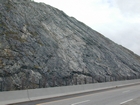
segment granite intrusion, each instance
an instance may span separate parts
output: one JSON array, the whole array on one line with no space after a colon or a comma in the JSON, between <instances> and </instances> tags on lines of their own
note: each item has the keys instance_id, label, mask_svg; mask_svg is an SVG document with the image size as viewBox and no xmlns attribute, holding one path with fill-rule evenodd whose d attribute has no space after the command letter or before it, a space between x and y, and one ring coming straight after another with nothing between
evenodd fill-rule
<instances>
[{"instance_id":1,"label":"granite intrusion","mask_svg":"<svg viewBox=\"0 0 140 105\"><path fill-rule=\"evenodd\" d=\"M77 84L81 84L85 83L85 78L87 83L104 81L104 78L109 79L107 78L113 77L117 78L121 77L125 77L138 76L140 73L140 57L122 46L115 43L92 29L81 22L72 17L67 16L65 13L57 9L43 3L36 3L30 0L4 0L5 2L1 1L0 6L0 81L4 81L4 90L13 90L30 88L49 87L54 86L71 85L76 81Z\"/></svg>"}]
</instances>

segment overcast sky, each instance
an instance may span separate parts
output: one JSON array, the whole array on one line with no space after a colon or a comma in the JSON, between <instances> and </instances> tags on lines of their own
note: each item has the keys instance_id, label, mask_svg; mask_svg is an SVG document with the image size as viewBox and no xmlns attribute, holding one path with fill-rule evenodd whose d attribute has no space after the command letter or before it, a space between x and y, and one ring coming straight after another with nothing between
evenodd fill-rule
<instances>
[{"instance_id":1,"label":"overcast sky","mask_svg":"<svg viewBox=\"0 0 140 105\"><path fill-rule=\"evenodd\" d=\"M74 17L80 21L81 21L92 28L93 29L99 32L110 39L119 44L124 46L131 50L135 53L139 55L140 55L140 0L34 0L38 2L43 2L59 9L63 11L68 15Z\"/></svg>"}]
</instances>

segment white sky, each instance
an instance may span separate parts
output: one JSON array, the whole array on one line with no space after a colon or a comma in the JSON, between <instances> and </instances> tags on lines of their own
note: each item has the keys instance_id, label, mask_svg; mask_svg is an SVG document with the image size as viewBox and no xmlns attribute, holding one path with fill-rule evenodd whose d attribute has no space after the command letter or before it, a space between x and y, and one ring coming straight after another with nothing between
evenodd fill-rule
<instances>
[{"instance_id":1,"label":"white sky","mask_svg":"<svg viewBox=\"0 0 140 105\"><path fill-rule=\"evenodd\" d=\"M101 33L102 34L115 42L124 46L131 50L137 54L140 55L140 30L140 0L34 0L38 2L43 2L54 7L59 9L63 11L68 15L74 17L80 21L81 21L89 26L93 29Z\"/></svg>"}]
</instances>

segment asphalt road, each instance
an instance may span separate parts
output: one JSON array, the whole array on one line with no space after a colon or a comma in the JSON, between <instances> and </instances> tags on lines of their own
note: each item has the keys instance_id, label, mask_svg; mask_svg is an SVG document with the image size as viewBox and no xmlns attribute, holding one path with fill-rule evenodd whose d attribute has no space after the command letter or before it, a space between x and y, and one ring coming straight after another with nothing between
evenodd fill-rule
<instances>
[{"instance_id":1,"label":"asphalt road","mask_svg":"<svg viewBox=\"0 0 140 105\"><path fill-rule=\"evenodd\" d=\"M140 105L140 97L139 97L135 99L127 102L122 105Z\"/></svg>"},{"instance_id":2,"label":"asphalt road","mask_svg":"<svg viewBox=\"0 0 140 105\"><path fill-rule=\"evenodd\" d=\"M83 94L77 96L69 97L61 97L60 99L58 98L54 99L42 100L33 102L18 104L13 104L16 105L120 105L132 100L138 97L140 97L140 85L137 85L133 86L121 88L109 90L95 93Z\"/></svg>"}]
</instances>

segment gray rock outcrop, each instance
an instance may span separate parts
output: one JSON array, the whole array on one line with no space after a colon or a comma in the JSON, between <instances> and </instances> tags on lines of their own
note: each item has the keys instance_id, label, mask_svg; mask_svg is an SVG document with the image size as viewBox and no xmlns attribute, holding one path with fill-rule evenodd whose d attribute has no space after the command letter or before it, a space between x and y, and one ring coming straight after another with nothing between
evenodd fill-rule
<instances>
[{"instance_id":1,"label":"gray rock outcrop","mask_svg":"<svg viewBox=\"0 0 140 105\"><path fill-rule=\"evenodd\" d=\"M102 82L105 78L108 82L112 77L112 80L118 79L122 77L127 78L134 76L139 76L140 72L140 57L124 47L113 42L99 33L95 31L81 22L72 17L67 16L64 12L45 4L28 1L21 2L12 0L5 0L8 1L4 3L0 3L0 80L4 81L3 86L3 90L10 90L31 88L48 87L52 86L71 85L74 83L79 84L87 83L96 82Z\"/></svg>"}]
</instances>

